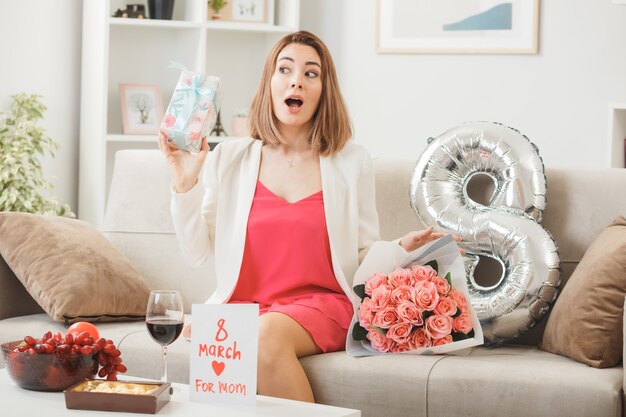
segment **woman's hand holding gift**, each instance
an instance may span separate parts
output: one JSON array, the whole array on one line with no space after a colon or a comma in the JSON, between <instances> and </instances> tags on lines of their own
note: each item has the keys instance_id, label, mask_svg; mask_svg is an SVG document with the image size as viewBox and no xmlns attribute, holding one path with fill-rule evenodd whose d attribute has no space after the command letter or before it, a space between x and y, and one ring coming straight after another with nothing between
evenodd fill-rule
<instances>
[{"instance_id":1,"label":"woman's hand holding gift","mask_svg":"<svg viewBox=\"0 0 626 417\"><path fill-rule=\"evenodd\" d=\"M167 159L167 162L173 175L173 182L175 191L179 193L184 193L190 190L197 182L199 177L205 160L209 152L209 147L206 138L202 138L202 143L200 152L196 154L186 151L181 150L169 144L167 140L167 136L162 131L160 134L159 147Z\"/></svg>"},{"instance_id":2,"label":"woman's hand holding gift","mask_svg":"<svg viewBox=\"0 0 626 417\"><path fill-rule=\"evenodd\" d=\"M434 228L432 226L424 230L418 231L414 231L410 232L400 239L399 243L402 248L407 252L411 252L423 246L428 243L445 236L445 233L434 232ZM457 235L452 236L456 242L460 242L461 238ZM463 254L465 250L461 249L461 253Z\"/></svg>"}]
</instances>

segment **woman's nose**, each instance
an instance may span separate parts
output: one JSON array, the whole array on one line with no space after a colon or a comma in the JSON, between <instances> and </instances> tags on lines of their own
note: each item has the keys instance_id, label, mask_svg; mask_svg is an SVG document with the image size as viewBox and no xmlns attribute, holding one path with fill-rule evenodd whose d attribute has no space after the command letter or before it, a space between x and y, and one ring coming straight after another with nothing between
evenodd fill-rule
<instances>
[{"instance_id":1,"label":"woman's nose","mask_svg":"<svg viewBox=\"0 0 626 417\"><path fill-rule=\"evenodd\" d=\"M291 83L290 84L291 88L303 89L302 88L302 83L301 76L299 73L295 72L292 75Z\"/></svg>"}]
</instances>

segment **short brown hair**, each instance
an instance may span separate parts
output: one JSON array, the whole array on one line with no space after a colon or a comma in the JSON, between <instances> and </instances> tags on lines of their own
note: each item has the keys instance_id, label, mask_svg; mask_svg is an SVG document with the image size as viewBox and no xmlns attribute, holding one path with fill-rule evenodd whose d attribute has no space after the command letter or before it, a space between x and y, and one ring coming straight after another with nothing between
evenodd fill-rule
<instances>
[{"instance_id":1,"label":"short brown hair","mask_svg":"<svg viewBox=\"0 0 626 417\"><path fill-rule=\"evenodd\" d=\"M281 51L290 44L295 43L307 45L315 49L321 59L321 72L322 90L318 107L314 115L308 138L309 143L322 155L327 156L339 152L352 136L352 128L347 109L340 91L333 59L327 47L318 37L308 31L300 31L285 36L273 47L266 60L261 80L250 107L249 124L251 137L274 145L284 142L277 127L277 120L273 112L271 96L270 81L276 67L276 62Z\"/></svg>"}]
</instances>

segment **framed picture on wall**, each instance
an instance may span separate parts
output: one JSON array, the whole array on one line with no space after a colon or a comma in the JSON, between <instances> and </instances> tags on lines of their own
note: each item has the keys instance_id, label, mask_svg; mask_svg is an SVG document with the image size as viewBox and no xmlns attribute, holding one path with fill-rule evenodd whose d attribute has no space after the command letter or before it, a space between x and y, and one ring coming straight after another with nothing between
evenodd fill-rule
<instances>
[{"instance_id":1,"label":"framed picture on wall","mask_svg":"<svg viewBox=\"0 0 626 417\"><path fill-rule=\"evenodd\" d=\"M538 32L540 0L482 0L478 1L456 0L377 0L377 14L376 18L377 30L377 52L382 53L439 53L456 54L460 53L473 54L533 54L538 52Z\"/></svg>"},{"instance_id":2,"label":"framed picture on wall","mask_svg":"<svg viewBox=\"0 0 626 417\"><path fill-rule=\"evenodd\" d=\"M124 134L158 134L161 121L163 117L163 107L161 97L160 86L151 84L120 84L119 87Z\"/></svg>"}]
</instances>

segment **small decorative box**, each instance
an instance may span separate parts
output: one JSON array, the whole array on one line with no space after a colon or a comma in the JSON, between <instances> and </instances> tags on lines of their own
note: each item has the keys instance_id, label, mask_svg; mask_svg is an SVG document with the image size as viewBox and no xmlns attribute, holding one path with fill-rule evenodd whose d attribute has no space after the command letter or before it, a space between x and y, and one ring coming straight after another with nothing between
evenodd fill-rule
<instances>
[{"instance_id":1,"label":"small decorative box","mask_svg":"<svg viewBox=\"0 0 626 417\"><path fill-rule=\"evenodd\" d=\"M208 76L201 73L190 71L180 64L173 64L169 67L180 68L182 72L164 116L160 129L167 137L169 142L180 149L196 153L200 151L202 138L209 135L215 124L221 101L220 78L212 76Z\"/></svg>"}]
</instances>

